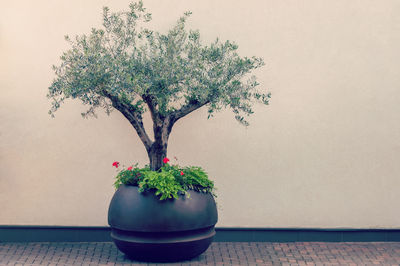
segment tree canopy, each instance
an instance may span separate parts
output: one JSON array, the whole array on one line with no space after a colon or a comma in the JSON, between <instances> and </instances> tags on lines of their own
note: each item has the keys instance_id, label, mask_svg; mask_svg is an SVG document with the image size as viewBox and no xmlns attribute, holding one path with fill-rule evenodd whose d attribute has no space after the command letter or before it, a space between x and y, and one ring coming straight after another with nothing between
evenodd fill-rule
<instances>
[{"instance_id":1,"label":"tree canopy","mask_svg":"<svg viewBox=\"0 0 400 266\"><path fill-rule=\"evenodd\" d=\"M185 24L191 13L187 11L165 35L145 27L151 16L140 1L129 5L129 10L121 12L110 12L107 7L103 7L103 28L98 29L93 28L90 34L73 37L65 37L72 47L61 56L61 65L53 67L56 77L49 88L48 97L52 99L51 116L67 98L80 99L88 108L83 117L94 116L97 108L103 108L108 115L114 108L120 111L131 123L149 152L152 146L165 146L165 152L169 134L174 123L181 118L195 110L204 106L208 108L209 117L223 108L230 108L239 122L247 126L246 116L253 113L252 106L254 100L268 105L270 94L257 91L259 84L254 76L247 77L249 72L264 65L262 58L254 57L240 57L237 52L238 46L230 41L222 42L218 39L206 46L201 43L199 31L186 29ZM146 111L150 112L154 125L154 141L149 138L143 126L142 116Z\"/></svg>"}]
</instances>

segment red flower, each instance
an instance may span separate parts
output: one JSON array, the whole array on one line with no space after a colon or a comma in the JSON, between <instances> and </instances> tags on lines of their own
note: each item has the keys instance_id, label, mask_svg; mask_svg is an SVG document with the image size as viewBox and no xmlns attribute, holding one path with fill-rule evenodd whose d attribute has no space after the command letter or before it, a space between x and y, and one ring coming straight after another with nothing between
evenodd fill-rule
<instances>
[{"instance_id":1,"label":"red flower","mask_svg":"<svg viewBox=\"0 0 400 266\"><path fill-rule=\"evenodd\" d=\"M181 171L180 174L182 177L184 175L183 171Z\"/></svg>"},{"instance_id":2,"label":"red flower","mask_svg":"<svg viewBox=\"0 0 400 266\"><path fill-rule=\"evenodd\" d=\"M170 161L166 156L163 160L163 163L166 164Z\"/></svg>"},{"instance_id":3,"label":"red flower","mask_svg":"<svg viewBox=\"0 0 400 266\"><path fill-rule=\"evenodd\" d=\"M128 167L127 170L130 170L128 171L132 170L132 166Z\"/></svg>"},{"instance_id":4,"label":"red flower","mask_svg":"<svg viewBox=\"0 0 400 266\"><path fill-rule=\"evenodd\" d=\"M112 166L116 166L114 167L118 168L120 163L118 161L114 161L116 162L113 162Z\"/></svg>"}]
</instances>

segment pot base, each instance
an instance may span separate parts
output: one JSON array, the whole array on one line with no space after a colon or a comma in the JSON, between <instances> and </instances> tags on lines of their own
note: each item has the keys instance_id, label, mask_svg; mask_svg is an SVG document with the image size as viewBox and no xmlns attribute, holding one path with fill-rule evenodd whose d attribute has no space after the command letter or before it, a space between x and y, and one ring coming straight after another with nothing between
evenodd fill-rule
<instances>
[{"instance_id":1,"label":"pot base","mask_svg":"<svg viewBox=\"0 0 400 266\"><path fill-rule=\"evenodd\" d=\"M198 256L205 251L209 247L213 240L215 233L214 227L207 228L178 232L140 232L126 231L112 228L111 236L118 249L127 255L128 258L139 261L156 262L173 262L177 261L188 260Z\"/></svg>"}]
</instances>

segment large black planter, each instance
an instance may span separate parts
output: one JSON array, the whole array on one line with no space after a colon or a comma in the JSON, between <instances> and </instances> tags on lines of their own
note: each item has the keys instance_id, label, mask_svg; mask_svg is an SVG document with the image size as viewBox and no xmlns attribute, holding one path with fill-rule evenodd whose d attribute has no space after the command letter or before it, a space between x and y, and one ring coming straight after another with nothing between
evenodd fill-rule
<instances>
[{"instance_id":1,"label":"large black planter","mask_svg":"<svg viewBox=\"0 0 400 266\"><path fill-rule=\"evenodd\" d=\"M190 198L182 196L178 199L165 200L161 201L151 192L146 192L142 193L138 192L138 187L122 185L116 192L111 201L108 214L108 222L112 229L111 236L117 247L130 258L136 260L161 262L185 260L193 258L201 254L208 248L212 241L215 234L214 227L217 221L217 209L212 195L189 190Z\"/></svg>"}]
</instances>

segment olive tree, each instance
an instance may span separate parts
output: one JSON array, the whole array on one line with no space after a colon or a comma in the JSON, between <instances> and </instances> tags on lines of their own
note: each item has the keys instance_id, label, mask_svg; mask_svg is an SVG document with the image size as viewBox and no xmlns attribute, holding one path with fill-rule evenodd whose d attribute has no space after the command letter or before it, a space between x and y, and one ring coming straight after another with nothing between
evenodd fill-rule
<instances>
[{"instance_id":1,"label":"olive tree","mask_svg":"<svg viewBox=\"0 0 400 266\"><path fill-rule=\"evenodd\" d=\"M151 20L151 14L147 12L141 1L129 5L128 11L112 13L107 7L103 7L103 27L99 29L93 28L88 35L75 36L75 38L65 37L72 47L61 55L61 65L52 67L56 76L49 89L47 97L52 100L52 106L49 112L54 117L54 113L67 98L80 99L88 108L82 115L83 117L96 116L95 109L102 108L108 115L115 108L130 122L146 148L150 162L150 168L157 171L163 164L163 158L167 156L168 139L174 124L180 119L203 106L208 109L208 117L224 108L230 108L239 122L247 126L246 116L253 113L251 106L256 101L267 104L270 97L270 93L260 92L256 88L259 84L254 76L247 76L250 71L264 65L263 59L255 57L240 57L237 52L238 47L235 43L228 41L222 42L218 40L208 45L203 45L200 40L200 33L196 30L186 30L185 23L191 12L186 12L166 34L150 30L144 26ZM146 131L143 124L143 116L144 112L149 112L152 118L154 138L152 139Z\"/></svg>"}]
</instances>

